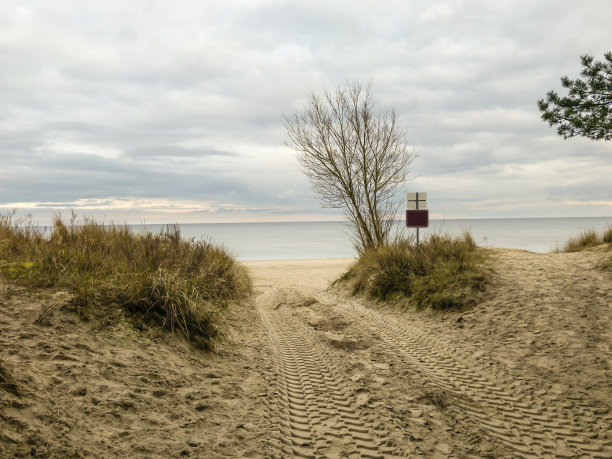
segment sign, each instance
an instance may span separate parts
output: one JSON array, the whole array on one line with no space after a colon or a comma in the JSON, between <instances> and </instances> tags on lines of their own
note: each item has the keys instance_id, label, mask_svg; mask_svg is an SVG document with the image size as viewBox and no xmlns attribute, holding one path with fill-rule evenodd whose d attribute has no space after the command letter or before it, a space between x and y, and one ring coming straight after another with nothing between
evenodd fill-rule
<instances>
[{"instance_id":1,"label":"sign","mask_svg":"<svg viewBox=\"0 0 612 459\"><path fill-rule=\"evenodd\" d=\"M407 197L406 226L410 228L428 228L429 217L427 207L427 193L423 192L408 192Z\"/></svg>"},{"instance_id":2,"label":"sign","mask_svg":"<svg viewBox=\"0 0 612 459\"><path fill-rule=\"evenodd\" d=\"M416 228L416 239L417 247L419 244L419 228L427 228L429 221L429 214L427 208L427 194L424 192L409 192L407 195L406 226L407 228Z\"/></svg>"},{"instance_id":3,"label":"sign","mask_svg":"<svg viewBox=\"0 0 612 459\"><path fill-rule=\"evenodd\" d=\"M428 228L429 216L427 209L420 209L418 210L406 210L406 227L411 228Z\"/></svg>"},{"instance_id":4,"label":"sign","mask_svg":"<svg viewBox=\"0 0 612 459\"><path fill-rule=\"evenodd\" d=\"M427 209L427 192L409 192L407 195L407 210L412 210Z\"/></svg>"}]
</instances>

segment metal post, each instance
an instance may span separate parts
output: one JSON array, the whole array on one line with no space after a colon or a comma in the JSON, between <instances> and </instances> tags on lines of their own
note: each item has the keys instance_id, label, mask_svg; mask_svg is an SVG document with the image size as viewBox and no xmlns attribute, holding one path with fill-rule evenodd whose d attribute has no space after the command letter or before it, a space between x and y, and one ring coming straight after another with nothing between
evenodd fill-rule
<instances>
[{"instance_id":1,"label":"metal post","mask_svg":"<svg viewBox=\"0 0 612 459\"><path fill-rule=\"evenodd\" d=\"M419 210L419 194L420 193L416 192L416 210ZM417 248L419 245L419 229L418 227L416 228L417 232Z\"/></svg>"}]
</instances>

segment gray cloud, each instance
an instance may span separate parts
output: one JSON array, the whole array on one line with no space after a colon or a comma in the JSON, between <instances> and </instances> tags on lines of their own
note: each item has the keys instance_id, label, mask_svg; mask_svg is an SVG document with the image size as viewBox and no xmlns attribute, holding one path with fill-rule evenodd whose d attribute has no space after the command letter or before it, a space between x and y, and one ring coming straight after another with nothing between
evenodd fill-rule
<instances>
[{"instance_id":1,"label":"gray cloud","mask_svg":"<svg viewBox=\"0 0 612 459\"><path fill-rule=\"evenodd\" d=\"M192 215L221 220L228 215L324 215L296 163L293 152L283 146L283 115L300 109L309 91L331 88L349 79L374 80L374 94L381 106L394 106L420 156L413 164L414 186L429 191L437 213L453 216L611 215L612 207L603 204L578 206L567 201L612 202L610 186L612 145L577 139L564 141L540 119L535 102L550 89L559 89L559 76L579 73L579 55L589 53L601 58L612 38L609 22L612 5L606 0L582 2L548 0L537 2L444 1L336 2L236 1L223 3L188 1L179 5L165 1L85 3L68 1L7 1L0 22L0 97L4 104L0 119L0 204L40 203L39 207L76 206L81 199L95 199L105 209L118 199L156 199L160 210L171 212L169 201L207 201L216 210L192 210Z\"/></svg>"}]
</instances>

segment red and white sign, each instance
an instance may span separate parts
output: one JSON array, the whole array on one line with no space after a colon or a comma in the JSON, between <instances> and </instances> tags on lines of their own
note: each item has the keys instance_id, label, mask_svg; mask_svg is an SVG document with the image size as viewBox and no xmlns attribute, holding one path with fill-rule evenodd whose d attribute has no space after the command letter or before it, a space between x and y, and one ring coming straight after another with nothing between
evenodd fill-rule
<instances>
[{"instance_id":1,"label":"red and white sign","mask_svg":"<svg viewBox=\"0 0 612 459\"><path fill-rule=\"evenodd\" d=\"M427 208L427 194L424 192L412 192L407 195L406 225L406 227L413 228L428 228L429 216Z\"/></svg>"}]
</instances>

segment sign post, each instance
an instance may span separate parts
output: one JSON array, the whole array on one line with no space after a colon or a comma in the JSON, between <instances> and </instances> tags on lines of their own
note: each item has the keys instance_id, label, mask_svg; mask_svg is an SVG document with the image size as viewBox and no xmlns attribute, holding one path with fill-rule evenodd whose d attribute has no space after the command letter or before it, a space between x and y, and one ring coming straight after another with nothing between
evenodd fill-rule
<instances>
[{"instance_id":1,"label":"sign post","mask_svg":"<svg viewBox=\"0 0 612 459\"><path fill-rule=\"evenodd\" d=\"M429 216L427 206L427 194L424 192L409 192L407 196L406 225L409 228L416 228L417 232L417 247L419 244L419 228L428 228Z\"/></svg>"}]
</instances>

